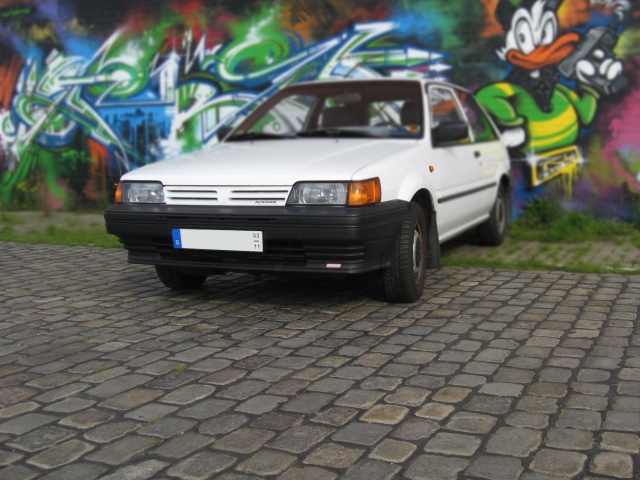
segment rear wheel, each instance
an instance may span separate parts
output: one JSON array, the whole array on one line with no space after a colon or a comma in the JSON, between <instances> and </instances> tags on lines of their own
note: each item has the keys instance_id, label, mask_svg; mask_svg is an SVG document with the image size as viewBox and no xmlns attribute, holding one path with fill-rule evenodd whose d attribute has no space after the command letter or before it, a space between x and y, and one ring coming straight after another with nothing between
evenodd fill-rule
<instances>
[{"instance_id":1,"label":"rear wheel","mask_svg":"<svg viewBox=\"0 0 640 480\"><path fill-rule=\"evenodd\" d=\"M391 258L391 265L383 271L383 280L386 295L389 301L396 303L409 303L417 301L423 292L426 275L427 251L428 246L426 222L423 210L417 203L411 202L404 217L400 232L393 250Z\"/></svg>"},{"instance_id":2,"label":"rear wheel","mask_svg":"<svg viewBox=\"0 0 640 480\"><path fill-rule=\"evenodd\" d=\"M207 278L207 275L192 275L184 274L175 267L160 265L156 265L155 268L158 277L164 285L173 290L189 290L194 289L202 285Z\"/></svg>"},{"instance_id":3,"label":"rear wheel","mask_svg":"<svg viewBox=\"0 0 640 480\"><path fill-rule=\"evenodd\" d=\"M506 235L507 224L510 211L507 190L502 186L498 191L495 202L491 211L489 219L478 227L478 235L479 239L484 245L497 246L503 243Z\"/></svg>"}]
</instances>

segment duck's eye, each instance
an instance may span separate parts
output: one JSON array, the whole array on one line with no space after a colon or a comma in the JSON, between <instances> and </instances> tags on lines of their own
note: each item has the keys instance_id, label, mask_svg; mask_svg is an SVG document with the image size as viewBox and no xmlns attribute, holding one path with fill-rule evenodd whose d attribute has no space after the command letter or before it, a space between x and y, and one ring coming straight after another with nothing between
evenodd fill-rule
<instances>
[{"instance_id":1,"label":"duck's eye","mask_svg":"<svg viewBox=\"0 0 640 480\"><path fill-rule=\"evenodd\" d=\"M515 35L519 50L526 55L532 53L535 49L535 44L532 29L530 24L526 19L522 19L518 21L515 27Z\"/></svg>"},{"instance_id":2,"label":"duck's eye","mask_svg":"<svg viewBox=\"0 0 640 480\"><path fill-rule=\"evenodd\" d=\"M544 45L548 45L552 44L556 36L556 28L554 20L549 19L543 26L541 43Z\"/></svg>"}]
</instances>

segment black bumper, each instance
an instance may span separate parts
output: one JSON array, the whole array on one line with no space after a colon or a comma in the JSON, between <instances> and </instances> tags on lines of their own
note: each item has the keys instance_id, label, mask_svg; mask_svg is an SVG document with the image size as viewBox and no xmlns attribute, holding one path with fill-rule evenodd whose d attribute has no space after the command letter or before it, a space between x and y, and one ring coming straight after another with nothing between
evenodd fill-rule
<instances>
[{"instance_id":1,"label":"black bumper","mask_svg":"<svg viewBox=\"0 0 640 480\"><path fill-rule=\"evenodd\" d=\"M372 206L351 208L347 207L217 207L119 204L109 207L104 214L108 233L116 235L128 251L129 263L175 266L187 270L209 271L270 272L304 272L361 273L380 269L389 265L391 251L398 235L408 203L403 201L392 201ZM172 228L227 230L258 230L263 232L263 253L248 252L173 249Z\"/></svg>"}]
</instances>

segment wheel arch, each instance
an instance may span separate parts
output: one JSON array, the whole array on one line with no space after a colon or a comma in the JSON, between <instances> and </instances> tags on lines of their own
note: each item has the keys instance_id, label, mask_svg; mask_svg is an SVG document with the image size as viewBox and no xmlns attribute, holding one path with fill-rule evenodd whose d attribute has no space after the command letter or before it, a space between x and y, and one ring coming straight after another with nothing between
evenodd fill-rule
<instances>
[{"instance_id":1,"label":"wheel arch","mask_svg":"<svg viewBox=\"0 0 640 480\"><path fill-rule=\"evenodd\" d=\"M437 213L433 198L428 190L421 189L413 195L411 201L417 203L422 209L424 213L426 221L428 247L427 252L427 268L432 269L438 269L441 267L440 254L440 247L437 223Z\"/></svg>"}]
</instances>

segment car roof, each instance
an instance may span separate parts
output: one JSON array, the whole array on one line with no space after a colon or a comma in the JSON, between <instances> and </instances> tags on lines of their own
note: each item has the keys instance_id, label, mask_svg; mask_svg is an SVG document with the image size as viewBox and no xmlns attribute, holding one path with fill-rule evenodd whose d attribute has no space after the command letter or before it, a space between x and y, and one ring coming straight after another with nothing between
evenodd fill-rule
<instances>
[{"instance_id":1,"label":"car roof","mask_svg":"<svg viewBox=\"0 0 640 480\"><path fill-rule=\"evenodd\" d=\"M379 77L375 78L368 78L364 79L360 78L336 78L322 79L302 82L290 85L288 86L300 86L321 83L325 84L338 83L345 83L352 82L356 83L379 82L410 82L412 83L417 82L426 86L429 85L437 85L450 87L465 91L469 91L466 88L454 83L447 81L422 78L408 78L386 77Z\"/></svg>"}]
</instances>

